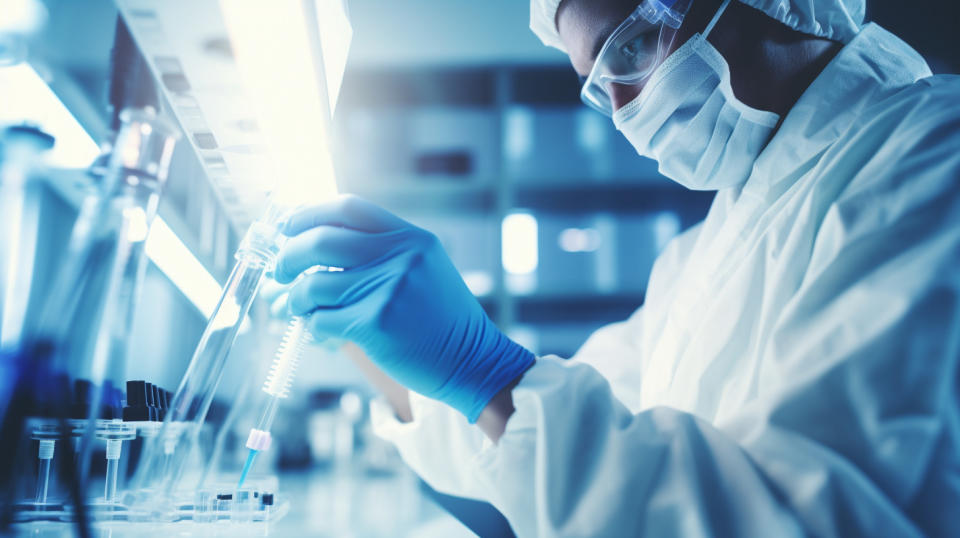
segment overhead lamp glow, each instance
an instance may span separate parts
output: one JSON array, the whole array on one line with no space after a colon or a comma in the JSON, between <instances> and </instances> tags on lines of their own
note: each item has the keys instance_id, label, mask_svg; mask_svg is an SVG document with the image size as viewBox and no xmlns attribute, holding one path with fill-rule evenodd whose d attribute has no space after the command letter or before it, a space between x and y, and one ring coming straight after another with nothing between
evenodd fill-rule
<instances>
[{"instance_id":1,"label":"overhead lamp glow","mask_svg":"<svg viewBox=\"0 0 960 538\"><path fill-rule=\"evenodd\" d=\"M29 121L55 137L56 143L46 159L49 165L70 168L85 168L101 153L95 142L31 66L26 63L0 69L0 90L5 106L0 107L0 123L21 123ZM221 286L163 220L155 217L148 234L145 215L142 209L134 208L126 215L128 223L127 239L134 242L146 239L145 250L148 257L198 309L206 317L210 316L221 294Z\"/></svg>"},{"instance_id":2,"label":"overhead lamp glow","mask_svg":"<svg viewBox=\"0 0 960 538\"><path fill-rule=\"evenodd\" d=\"M681 232L681 222L679 216L674 212L666 211L656 215L654 223L654 235L658 252L664 248L671 239Z\"/></svg>"},{"instance_id":3,"label":"overhead lamp glow","mask_svg":"<svg viewBox=\"0 0 960 538\"><path fill-rule=\"evenodd\" d=\"M342 83L353 32L350 24L345 0L317 0L315 4L317 23L320 33L326 79L326 84L330 107L331 115L335 109Z\"/></svg>"},{"instance_id":4,"label":"overhead lamp glow","mask_svg":"<svg viewBox=\"0 0 960 538\"><path fill-rule=\"evenodd\" d=\"M560 248L566 252L574 253L585 252L593 252L599 249L602 242L602 238L600 232L594 228L567 228L560 233L558 240Z\"/></svg>"},{"instance_id":5,"label":"overhead lamp glow","mask_svg":"<svg viewBox=\"0 0 960 538\"><path fill-rule=\"evenodd\" d=\"M538 224L536 219L533 215L525 213L514 213L505 217L502 224L502 262L505 271L511 274L531 274L535 272L538 266Z\"/></svg>"},{"instance_id":6,"label":"overhead lamp glow","mask_svg":"<svg viewBox=\"0 0 960 538\"><path fill-rule=\"evenodd\" d=\"M48 14L43 4L37 0L6 0L0 14L0 33L29 34L37 30L46 22Z\"/></svg>"},{"instance_id":7,"label":"overhead lamp glow","mask_svg":"<svg viewBox=\"0 0 960 538\"><path fill-rule=\"evenodd\" d=\"M149 230L147 223L146 215L143 209L139 207L131 207L123 210L126 223L126 234L127 240L133 243L145 240L148 236Z\"/></svg>"},{"instance_id":8,"label":"overhead lamp glow","mask_svg":"<svg viewBox=\"0 0 960 538\"><path fill-rule=\"evenodd\" d=\"M270 2L242 0L221 0L220 7L230 38L236 64L242 79L245 94L250 101L267 148L277 181L273 194L273 202L292 206L332 199L336 194L333 165L329 149L329 130L332 99L328 93L329 70L325 65L321 32L327 36L326 41L333 41L336 27L340 34L350 31L345 16L335 17L320 6L330 1L275 0ZM340 55L345 65L345 47L341 47ZM319 17L324 17L323 28L318 23ZM336 80L342 78L342 70Z\"/></svg>"},{"instance_id":9,"label":"overhead lamp glow","mask_svg":"<svg viewBox=\"0 0 960 538\"><path fill-rule=\"evenodd\" d=\"M45 162L51 166L67 168L83 168L89 165L99 153L98 146L35 70L28 63L21 63L16 65L0 68L0 94L2 102L0 109L0 124L20 124L27 120L55 138L54 147L45 155Z\"/></svg>"},{"instance_id":10,"label":"overhead lamp glow","mask_svg":"<svg viewBox=\"0 0 960 538\"><path fill-rule=\"evenodd\" d=\"M153 222L145 244L146 254L186 297L207 317L211 315L221 296L222 288L217 281L192 254L186 246L160 217L156 217Z\"/></svg>"},{"instance_id":11,"label":"overhead lamp glow","mask_svg":"<svg viewBox=\"0 0 960 538\"><path fill-rule=\"evenodd\" d=\"M493 291L494 283L492 276L486 271L466 271L461 275L468 288L474 296L481 297L488 295Z\"/></svg>"}]
</instances>

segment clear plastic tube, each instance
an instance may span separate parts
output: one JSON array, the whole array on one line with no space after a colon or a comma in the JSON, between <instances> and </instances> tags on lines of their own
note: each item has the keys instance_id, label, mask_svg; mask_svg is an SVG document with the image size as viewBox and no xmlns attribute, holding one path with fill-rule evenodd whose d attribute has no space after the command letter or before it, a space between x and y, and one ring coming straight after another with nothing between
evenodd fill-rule
<instances>
[{"instance_id":1,"label":"clear plastic tube","mask_svg":"<svg viewBox=\"0 0 960 538\"><path fill-rule=\"evenodd\" d=\"M36 500L37 504L44 504L47 502L48 494L50 469L51 465L51 458L41 458L39 465Z\"/></svg>"},{"instance_id":2,"label":"clear plastic tube","mask_svg":"<svg viewBox=\"0 0 960 538\"><path fill-rule=\"evenodd\" d=\"M238 489L242 487L258 453L269 448L271 441L270 431L280 400L288 396L303 350L312 340L312 336L308 329L304 318L293 317L287 331L276 353L275 359L262 389L269 397L255 428L251 430L246 443L249 452L238 483Z\"/></svg>"},{"instance_id":3,"label":"clear plastic tube","mask_svg":"<svg viewBox=\"0 0 960 538\"><path fill-rule=\"evenodd\" d=\"M56 425L50 424L44 424L34 429L32 433L31 438L38 441L38 468L35 503L41 505L48 503L50 470L55 453L56 441L61 438L60 431Z\"/></svg>"},{"instance_id":4,"label":"clear plastic tube","mask_svg":"<svg viewBox=\"0 0 960 538\"><path fill-rule=\"evenodd\" d=\"M104 492L104 501L108 503L114 503L117 499L118 471L123 441L133 440L136 436L136 430L118 419L108 421L100 421L96 437L105 441L106 470Z\"/></svg>"},{"instance_id":5,"label":"clear plastic tube","mask_svg":"<svg viewBox=\"0 0 960 538\"><path fill-rule=\"evenodd\" d=\"M155 493L168 500L178 489L182 474L223 374L231 350L240 328L254 300L265 275L273 269L284 238L279 229L287 209L271 203L263 217L250 226L236 254L237 262L226 284L220 300L209 320L164 420L161 433L147 447L133 483L131 502L149 500Z\"/></svg>"},{"instance_id":6,"label":"clear plastic tube","mask_svg":"<svg viewBox=\"0 0 960 538\"><path fill-rule=\"evenodd\" d=\"M0 239L0 334L0 349L11 349L16 348L22 336L34 271L35 252L40 216L40 194L42 182L37 179L43 153L53 145L53 137L33 127L20 126L6 128L0 134Z\"/></svg>"},{"instance_id":7,"label":"clear plastic tube","mask_svg":"<svg viewBox=\"0 0 960 538\"><path fill-rule=\"evenodd\" d=\"M107 459L104 501L108 502L112 502L116 500L117 483L119 460L117 459Z\"/></svg>"}]
</instances>

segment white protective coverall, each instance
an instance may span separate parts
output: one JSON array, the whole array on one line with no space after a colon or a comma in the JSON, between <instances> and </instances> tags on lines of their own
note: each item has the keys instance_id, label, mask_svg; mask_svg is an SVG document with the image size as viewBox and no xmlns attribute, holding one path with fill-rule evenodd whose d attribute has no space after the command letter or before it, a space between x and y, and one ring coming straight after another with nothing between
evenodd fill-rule
<instances>
[{"instance_id":1,"label":"white protective coverall","mask_svg":"<svg viewBox=\"0 0 960 538\"><path fill-rule=\"evenodd\" d=\"M375 431L396 444L405 460L439 491L490 501L503 513L519 536L855 536L960 536L960 130L960 76L932 76L922 58L898 38L872 23L850 40L799 99L757 161L746 184L719 192L704 222L677 237L655 262L644 306L627 320L599 329L570 361L542 356L512 392L516 410L497 445L448 407L411 393L414 421L400 424L383 404L373 405Z\"/></svg>"}]
</instances>

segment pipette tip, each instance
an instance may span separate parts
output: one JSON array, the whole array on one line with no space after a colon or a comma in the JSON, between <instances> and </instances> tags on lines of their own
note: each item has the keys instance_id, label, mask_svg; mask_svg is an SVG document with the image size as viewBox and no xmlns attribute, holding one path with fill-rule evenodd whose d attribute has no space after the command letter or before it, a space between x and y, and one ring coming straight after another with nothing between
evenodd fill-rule
<instances>
[{"instance_id":1,"label":"pipette tip","mask_svg":"<svg viewBox=\"0 0 960 538\"><path fill-rule=\"evenodd\" d=\"M259 451L252 449L250 449L241 473L237 488L238 490L242 487L251 468L256 456Z\"/></svg>"}]
</instances>

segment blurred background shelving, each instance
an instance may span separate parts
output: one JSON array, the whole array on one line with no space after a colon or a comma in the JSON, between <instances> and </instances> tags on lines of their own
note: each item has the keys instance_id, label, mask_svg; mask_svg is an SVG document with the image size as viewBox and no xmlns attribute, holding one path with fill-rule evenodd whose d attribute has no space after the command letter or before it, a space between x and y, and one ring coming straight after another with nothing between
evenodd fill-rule
<instances>
[{"instance_id":1,"label":"blurred background shelving","mask_svg":"<svg viewBox=\"0 0 960 538\"><path fill-rule=\"evenodd\" d=\"M660 175L654 162L640 158L605 117L583 107L578 98L578 80L569 65L545 65L374 67L348 70L336 116L335 156L340 189L362 196L437 234L473 292L500 326L535 351L570 357L593 330L604 324L625 318L641 304L653 259L672 237L704 217L713 194L686 191Z\"/></svg>"}]
</instances>

